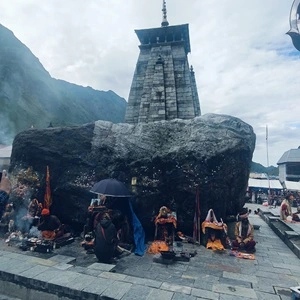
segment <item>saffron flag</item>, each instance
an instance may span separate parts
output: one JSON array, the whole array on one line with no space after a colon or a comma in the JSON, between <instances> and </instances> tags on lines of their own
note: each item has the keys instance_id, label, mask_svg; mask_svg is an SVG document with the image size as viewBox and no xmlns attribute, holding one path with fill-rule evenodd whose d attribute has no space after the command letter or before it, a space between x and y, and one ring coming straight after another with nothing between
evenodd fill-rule
<instances>
[{"instance_id":1,"label":"saffron flag","mask_svg":"<svg viewBox=\"0 0 300 300\"><path fill-rule=\"evenodd\" d=\"M46 171L46 188L44 196L44 208L49 209L52 204L51 190L50 185L50 179L49 166L47 166Z\"/></svg>"},{"instance_id":2,"label":"saffron flag","mask_svg":"<svg viewBox=\"0 0 300 300\"><path fill-rule=\"evenodd\" d=\"M194 223L193 236L194 240L200 243L200 229L201 231L200 224L200 203L199 192L199 188L197 188L196 192L195 207L195 211L193 225Z\"/></svg>"}]
</instances>

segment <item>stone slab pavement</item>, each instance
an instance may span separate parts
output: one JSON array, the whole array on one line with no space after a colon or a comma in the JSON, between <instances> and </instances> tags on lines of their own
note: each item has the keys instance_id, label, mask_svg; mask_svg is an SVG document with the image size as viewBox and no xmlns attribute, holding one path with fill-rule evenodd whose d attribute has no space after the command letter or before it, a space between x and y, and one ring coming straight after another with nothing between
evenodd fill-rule
<instances>
[{"instance_id":1,"label":"stone slab pavement","mask_svg":"<svg viewBox=\"0 0 300 300\"><path fill-rule=\"evenodd\" d=\"M113 299L130 300L135 299L192 300L201 299L224 300L252 299L271 300L280 299L284 300L291 299L290 287L300 286L300 260L258 215L252 214L257 205L253 205L249 221L260 227L255 232L255 240L258 242L254 260L242 259L230 256L228 250L221 254L206 249L202 246L183 244L184 250L190 252L196 250L197 254L187 262L176 261L172 263L165 261L159 264L152 254L146 254L142 257L133 254L124 257L117 261L116 265L110 265L98 263L93 255L82 252L80 258L67 255L62 251L55 250L52 256L42 255L35 257L29 252L13 251L14 247L0 247L0 294L21 299L90 299Z\"/></svg>"}]
</instances>

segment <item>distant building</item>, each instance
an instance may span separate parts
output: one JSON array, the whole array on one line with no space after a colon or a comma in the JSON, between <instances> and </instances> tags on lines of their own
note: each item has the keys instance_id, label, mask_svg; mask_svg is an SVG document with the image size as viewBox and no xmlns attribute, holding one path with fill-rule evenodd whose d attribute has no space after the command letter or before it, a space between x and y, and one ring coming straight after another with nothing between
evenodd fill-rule
<instances>
[{"instance_id":1,"label":"distant building","mask_svg":"<svg viewBox=\"0 0 300 300\"><path fill-rule=\"evenodd\" d=\"M136 30L135 31L140 42L140 52L136 66L128 100L128 103L125 118L125 122L130 124L145 123L163 120L170 120L178 118L183 119L191 119L201 114L199 101L194 71L189 65L187 55L191 51L188 24L170 26L167 20L166 1L163 1L163 17L161 27L155 28Z\"/></svg>"},{"instance_id":2,"label":"distant building","mask_svg":"<svg viewBox=\"0 0 300 300\"><path fill-rule=\"evenodd\" d=\"M249 174L249 178L258 179L268 179L268 178L266 173L260 173L252 172Z\"/></svg>"},{"instance_id":3,"label":"distant building","mask_svg":"<svg viewBox=\"0 0 300 300\"><path fill-rule=\"evenodd\" d=\"M4 169L8 170L10 163L10 159L12 150L12 146L1 146L0 144L0 171L2 171Z\"/></svg>"},{"instance_id":4,"label":"distant building","mask_svg":"<svg viewBox=\"0 0 300 300\"><path fill-rule=\"evenodd\" d=\"M277 163L277 164L279 168L279 180L282 182L288 181L299 182L300 180L300 147L297 148L299 149L292 149L285 152L282 156Z\"/></svg>"}]
</instances>

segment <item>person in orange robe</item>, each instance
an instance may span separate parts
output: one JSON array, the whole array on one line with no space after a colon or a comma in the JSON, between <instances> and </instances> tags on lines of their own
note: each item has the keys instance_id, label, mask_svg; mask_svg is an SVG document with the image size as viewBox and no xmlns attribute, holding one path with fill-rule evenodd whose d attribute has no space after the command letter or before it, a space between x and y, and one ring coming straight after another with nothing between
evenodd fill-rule
<instances>
[{"instance_id":1,"label":"person in orange robe","mask_svg":"<svg viewBox=\"0 0 300 300\"><path fill-rule=\"evenodd\" d=\"M38 226L38 231L39 229L42 233L43 238L51 240L53 240L63 235L61 223L59 219L54 215L50 215L50 213L49 209L44 208L41 213L41 222Z\"/></svg>"},{"instance_id":2,"label":"person in orange robe","mask_svg":"<svg viewBox=\"0 0 300 300\"><path fill-rule=\"evenodd\" d=\"M225 239L225 229L227 232L227 225L221 222L218 222L213 210L211 209L210 209L205 220L202 224L202 231L206 237L205 241L205 245L207 249L217 250L221 251L225 250L225 247L221 240Z\"/></svg>"}]
</instances>

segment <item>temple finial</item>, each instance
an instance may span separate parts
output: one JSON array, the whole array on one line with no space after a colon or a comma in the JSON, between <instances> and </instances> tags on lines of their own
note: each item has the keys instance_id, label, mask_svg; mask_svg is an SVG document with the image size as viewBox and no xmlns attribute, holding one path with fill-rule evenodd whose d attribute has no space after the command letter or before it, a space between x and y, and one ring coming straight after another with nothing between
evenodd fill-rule
<instances>
[{"instance_id":1,"label":"temple finial","mask_svg":"<svg viewBox=\"0 0 300 300\"><path fill-rule=\"evenodd\" d=\"M161 25L162 27L170 25L169 24L169 22L167 20L167 15L166 2L167 1L163 0L163 6L162 10L163 14L163 19Z\"/></svg>"}]
</instances>

